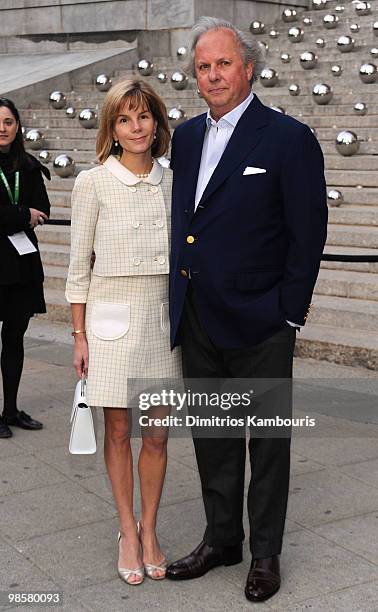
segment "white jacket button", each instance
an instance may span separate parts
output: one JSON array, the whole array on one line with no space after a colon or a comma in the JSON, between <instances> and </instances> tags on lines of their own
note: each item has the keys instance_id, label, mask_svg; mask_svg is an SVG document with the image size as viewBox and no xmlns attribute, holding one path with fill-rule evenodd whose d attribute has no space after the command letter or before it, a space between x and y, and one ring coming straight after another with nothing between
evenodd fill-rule
<instances>
[{"instance_id":1,"label":"white jacket button","mask_svg":"<svg viewBox=\"0 0 378 612\"><path fill-rule=\"evenodd\" d=\"M156 220L155 225L160 228L164 227L164 223L161 219L157 219L159 220Z\"/></svg>"},{"instance_id":2,"label":"white jacket button","mask_svg":"<svg viewBox=\"0 0 378 612\"><path fill-rule=\"evenodd\" d=\"M133 263L135 266L139 266L141 263L141 259L137 257L133 259Z\"/></svg>"},{"instance_id":3,"label":"white jacket button","mask_svg":"<svg viewBox=\"0 0 378 612\"><path fill-rule=\"evenodd\" d=\"M156 186L151 186L150 190L151 190L152 193L157 193L158 191L158 187Z\"/></svg>"},{"instance_id":4,"label":"white jacket button","mask_svg":"<svg viewBox=\"0 0 378 612\"><path fill-rule=\"evenodd\" d=\"M141 224L137 221L133 221L132 223L132 227L134 228L138 228L140 225Z\"/></svg>"},{"instance_id":5,"label":"white jacket button","mask_svg":"<svg viewBox=\"0 0 378 612\"><path fill-rule=\"evenodd\" d=\"M162 265L164 264L166 260L164 256L159 256L158 259L158 263Z\"/></svg>"},{"instance_id":6,"label":"white jacket button","mask_svg":"<svg viewBox=\"0 0 378 612\"><path fill-rule=\"evenodd\" d=\"M129 186L130 191L134 193L138 190L137 189L135 186Z\"/></svg>"}]
</instances>

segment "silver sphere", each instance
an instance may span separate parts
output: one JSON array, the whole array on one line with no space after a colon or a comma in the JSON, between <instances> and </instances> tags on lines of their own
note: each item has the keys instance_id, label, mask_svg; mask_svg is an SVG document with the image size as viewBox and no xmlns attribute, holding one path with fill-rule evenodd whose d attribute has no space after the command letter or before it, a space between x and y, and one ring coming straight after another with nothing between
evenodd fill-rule
<instances>
[{"instance_id":1,"label":"silver sphere","mask_svg":"<svg viewBox=\"0 0 378 612\"><path fill-rule=\"evenodd\" d=\"M373 32L375 36L378 36L378 21L377 21L373 23Z\"/></svg>"},{"instance_id":2,"label":"silver sphere","mask_svg":"<svg viewBox=\"0 0 378 612\"><path fill-rule=\"evenodd\" d=\"M288 90L290 95L293 96L298 96L300 93L300 86L297 84L293 83L289 86Z\"/></svg>"},{"instance_id":3,"label":"silver sphere","mask_svg":"<svg viewBox=\"0 0 378 612\"><path fill-rule=\"evenodd\" d=\"M54 91L50 93L49 98L50 105L55 109L61 109L65 107L67 100L65 94L60 91Z\"/></svg>"},{"instance_id":4,"label":"silver sphere","mask_svg":"<svg viewBox=\"0 0 378 612\"><path fill-rule=\"evenodd\" d=\"M321 10L325 8L327 3L327 0L312 0L311 7L314 10Z\"/></svg>"},{"instance_id":5,"label":"silver sphere","mask_svg":"<svg viewBox=\"0 0 378 612\"><path fill-rule=\"evenodd\" d=\"M356 104L355 102L353 109L355 114L357 115L362 116L366 115L367 111L367 106L365 103L361 102L357 102Z\"/></svg>"},{"instance_id":6,"label":"silver sphere","mask_svg":"<svg viewBox=\"0 0 378 612\"><path fill-rule=\"evenodd\" d=\"M337 152L343 156L351 156L358 152L359 146L359 141L357 136L354 132L347 130L343 130L337 135L335 143Z\"/></svg>"},{"instance_id":7,"label":"silver sphere","mask_svg":"<svg viewBox=\"0 0 378 612\"><path fill-rule=\"evenodd\" d=\"M366 84L371 84L376 82L378 76L378 72L377 67L375 64L371 63L365 63L363 64L362 64L359 70L359 75L362 82Z\"/></svg>"},{"instance_id":8,"label":"silver sphere","mask_svg":"<svg viewBox=\"0 0 378 612\"><path fill-rule=\"evenodd\" d=\"M324 27L328 29L333 29L337 27L338 20L338 16L333 14L328 14L324 16L323 21Z\"/></svg>"},{"instance_id":9,"label":"silver sphere","mask_svg":"<svg viewBox=\"0 0 378 612\"><path fill-rule=\"evenodd\" d=\"M297 21L297 12L295 9L287 8L283 11L282 15L282 19L284 23L288 23Z\"/></svg>"},{"instance_id":10,"label":"silver sphere","mask_svg":"<svg viewBox=\"0 0 378 612\"><path fill-rule=\"evenodd\" d=\"M306 70L315 68L317 64L318 59L315 53L314 53L310 51L304 51L300 56L300 65Z\"/></svg>"},{"instance_id":11,"label":"silver sphere","mask_svg":"<svg viewBox=\"0 0 378 612\"><path fill-rule=\"evenodd\" d=\"M327 194L327 201L329 206L333 207L337 207L343 204L344 200L343 194L338 190L334 189L330 189Z\"/></svg>"},{"instance_id":12,"label":"silver sphere","mask_svg":"<svg viewBox=\"0 0 378 612\"><path fill-rule=\"evenodd\" d=\"M269 37L273 39L275 39L279 37L279 31L273 28L272 28L269 33Z\"/></svg>"},{"instance_id":13,"label":"silver sphere","mask_svg":"<svg viewBox=\"0 0 378 612\"><path fill-rule=\"evenodd\" d=\"M338 5L335 7L335 11L339 13L340 13L344 12L345 8L343 5Z\"/></svg>"},{"instance_id":14,"label":"silver sphere","mask_svg":"<svg viewBox=\"0 0 378 612\"><path fill-rule=\"evenodd\" d=\"M318 48L324 48L326 45L326 41L322 38L318 38L315 43Z\"/></svg>"},{"instance_id":15,"label":"silver sphere","mask_svg":"<svg viewBox=\"0 0 378 612\"><path fill-rule=\"evenodd\" d=\"M76 116L76 109L74 107L70 106L66 108L66 116L71 119L75 118Z\"/></svg>"},{"instance_id":16,"label":"silver sphere","mask_svg":"<svg viewBox=\"0 0 378 612\"><path fill-rule=\"evenodd\" d=\"M374 47L375 48L371 48L370 53L373 58L377 58L378 56L378 48Z\"/></svg>"},{"instance_id":17,"label":"silver sphere","mask_svg":"<svg viewBox=\"0 0 378 612\"><path fill-rule=\"evenodd\" d=\"M95 110L89 108L85 108L79 113L79 117L78 117L80 125L83 127L87 129L95 128L97 125L97 114Z\"/></svg>"},{"instance_id":18,"label":"silver sphere","mask_svg":"<svg viewBox=\"0 0 378 612\"><path fill-rule=\"evenodd\" d=\"M283 107L277 106L271 106L270 108L273 110L282 114L286 114L286 112Z\"/></svg>"},{"instance_id":19,"label":"silver sphere","mask_svg":"<svg viewBox=\"0 0 378 612\"><path fill-rule=\"evenodd\" d=\"M282 53L280 57L282 63L290 63L291 59L291 55L285 52L286 53Z\"/></svg>"},{"instance_id":20,"label":"silver sphere","mask_svg":"<svg viewBox=\"0 0 378 612\"><path fill-rule=\"evenodd\" d=\"M181 108L173 107L168 112L168 117L170 124L176 127L180 125L186 121L187 117L185 113Z\"/></svg>"},{"instance_id":21,"label":"silver sphere","mask_svg":"<svg viewBox=\"0 0 378 612\"><path fill-rule=\"evenodd\" d=\"M258 41L258 45L264 57L267 55L269 49L269 45L266 42L262 41Z\"/></svg>"},{"instance_id":22,"label":"silver sphere","mask_svg":"<svg viewBox=\"0 0 378 612\"><path fill-rule=\"evenodd\" d=\"M302 21L305 26L309 26L312 25L313 21L312 23L312 18L308 17L304 17Z\"/></svg>"},{"instance_id":23,"label":"silver sphere","mask_svg":"<svg viewBox=\"0 0 378 612\"><path fill-rule=\"evenodd\" d=\"M39 152L38 157L41 162L45 164L48 164L51 158L51 155L49 151L44 149Z\"/></svg>"},{"instance_id":24,"label":"silver sphere","mask_svg":"<svg viewBox=\"0 0 378 612\"><path fill-rule=\"evenodd\" d=\"M253 20L255 21L252 21L249 27L251 33L254 34L263 34L265 31L265 25L264 23L257 20Z\"/></svg>"},{"instance_id":25,"label":"silver sphere","mask_svg":"<svg viewBox=\"0 0 378 612\"><path fill-rule=\"evenodd\" d=\"M304 31L300 28L294 26L289 29L288 34L289 41L293 43L298 43L302 41L304 36Z\"/></svg>"},{"instance_id":26,"label":"silver sphere","mask_svg":"<svg viewBox=\"0 0 378 612\"><path fill-rule=\"evenodd\" d=\"M331 71L333 75L334 76L338 77L339 75L340 77L343 71L343 68L339 65L336 64L331 67Z\"/></svg>"},{"instance_id":27,"label":"silver sphere","mask_svg":"<svg viewBox=\"0 0 378 612\"><path fill-rule=\"evenodd\" d=\"M53 166L54 171L56 175L62 178L67 178L73 176L75 171L75 161L69 156L65 154L60 154L54 159Z\"/></svg>"},{"instance_id":28,"label":"silver sphere","mask_svg":"<svg viewBox=\"0 0 378 612\"><path fill-rule=\"evenodd\" d=\"M177 90L183 90L187 88L189 83L189 79L187 75L185 73L178 71L177 71L172 74L171 79L171 83L174 89Z\"/></svg>"},{"instance_id":29,"label":"silver sphere","mask_svg":"<svg viewBox=\"0 0 378 612\"><path fill-rule=\"evenodd\" d=\"M344 36L340 36L337 42L337 47L340 52L345 53L351 52L354 48L355 42L353 38L349 36L343 35Z\"/></svg>"},{"instance_id":30,"label":"silver sphere","mask_svg":"<svg viewBox=\"0 0 378 612\"><path fill-rule=\"evenodd\" d=\"M95 84L98 90L102 92L106 92L110 89L112 85L112 80L107 74L103 73L98 75L97 76L95 80Z\"/></svg>"},{"instance_id":31,"label":"silver sphere","mask_svg":"<svg viewBox=\"0 0 378 612\"><path fill-rule=\"evenodd\" d=\"M149 60L145 59L142 59L138 62L137 67L138 71L141 76L148 76L152 75L154 67L153 62Z\"/></svg>"},{"instance_id":32,"label":"silver sphere","mask_svg":"<svg viewBox=\"0 0 378 612\"><path fill-rule=\"evenodd\" d=\"M355 23L350 25L350 31L353 33L358 33L360 30L360 25Z\"/></svg>"},{"instance_id":33,"label":"silver sphere","mask_svg":"<svg viewBox=\"0 0 378 612\"><path fill-rule=\"evenodd\" d=\"M167 74L163 72L159 72L156 77L159 82L162 83L166 83L168 79L168 78Z\"/></svg>"},{"instance_id":34,"label":"silver sphere","mask_svg":"<svg viewBox=\"0 0 378 612\"><path fill-rule=\"evenodd\" d=\"M324 105L328 104L331 100L333 96L332 88L328 84L322 83L318 83L313 87L312 92L312 96L317 105Z\"/></svg>"},{"instance_id":35,"label":"silver sphere","mask_svg":"<svg viewBox=\"0 0 378 612\"><path fill-rule=\"evenodd\" d=\"M371 4L368 2L363 2L365 1L361 2L358 2L355 6L355 11L358 16L363 16L372 14L371 13Z\"/></svg>"},{"instance_id":36,"label":"silver sphere","mask_svg":"<svg viewBox=\"0 0 378 612\"><path fill-rule=\"evenodd\" d=\"M273 69L268 67L262 70L260 76L260 81L263 86L268 88L270 87L274 87L278 82L278 76L277 71Z\"/></svg>"},{"instance_id":37,"label":"silver sphere","mask_svg":"<svg viewBox=\"0 0 378 612\"><path fill-rule=\"evenodd\" d=\"M43 134L37 129L34 128L27 131L25 137L25 141L29 146L32 150L38 150L42 148L43 144Z\"/></svg>"},{"instance_id":38,"label":"silver sphere","mask_svg":"<svg viewBox=\"0 0 378 612\"><path fill-rule=\"evenodd\" d=\"M180 46L177 50L176 55L179 60L181 60L186 59L188 51L186 47L184 46Z\"/></svg>"}]
</instances>

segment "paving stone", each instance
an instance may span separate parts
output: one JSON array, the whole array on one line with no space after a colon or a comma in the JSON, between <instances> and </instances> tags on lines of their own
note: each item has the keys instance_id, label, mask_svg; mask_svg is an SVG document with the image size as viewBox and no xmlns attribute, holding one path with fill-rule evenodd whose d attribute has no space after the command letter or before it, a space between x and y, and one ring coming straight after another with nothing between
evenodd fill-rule
<instances>
[{"instance_id":1,"label":"paving stone","mask_svg":"<svg viewBox=\"0 0 378 612\"><path fill-rule=\"evenodd\" d=\"M324 525L313 528L314 532L346 549L355 553L377 565L377 579L378 577L378 539L372 536L378 533L378 504L377 509L370 514L337 521Z\"/></svg>"},{"instance_id":2,"label":"paving stone","mask_svg":"<svg viewBox=\"0 0 378 612\"><path fill-rule=\"evenodd\" d=\"M306 599L298 604L294 604L290 606L290 612L307 612L312 610L315 612L341 612L375 612L378 608L378 581L374 581L359 585L346 588L310 599ZM269 607L271 611L282 612L282 606L275 606L273 602Z\"/></svg>"},{"instance_id":3,"label":"paving stone","mask_svg":"<svg viewBox=\"0 0 378 612\"><path fill-rule=\"evenodd\" d=\"M66 482L58 485L42 486L37 489L7 496L6 503L0 505L0 533L8 540L15 542L48 533L55 532L94 521L111 517L114 513L112 506L91 493L83 491L76 483Z\"/></svg>"},{"instance_id":4,"label":"paving stone","mask_svg":"<svg viewBox=\"0 0 378 612\"><path fill-rule=\"evenodd\" d=\"M303 526L314 527L341 519L358 515L368 512L372 512L378 508L378 489L374 489L362 482L333 470L329 469L291 477L288 510L288 517Z\"/></svg>"},{"instance_id":5,"label":"paving stone","mask_svg":"<svg viewBox=\"0 0 378 612\"><path fill-rule=\"evenodd\" d=\"M3 457L1 460L0 475L0 497L19 492L31 490L40 487L42 482L46 485L51 485L68 481L63 474L47 465L35 457L28 454L22 454L7 458Z\"/></svg>"}]
</instances>

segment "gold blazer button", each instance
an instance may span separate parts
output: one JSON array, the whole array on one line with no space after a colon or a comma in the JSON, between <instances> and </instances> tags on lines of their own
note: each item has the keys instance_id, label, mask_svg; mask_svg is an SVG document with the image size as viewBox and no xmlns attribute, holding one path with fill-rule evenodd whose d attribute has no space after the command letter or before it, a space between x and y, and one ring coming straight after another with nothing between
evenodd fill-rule
<instances>
[{"instance_id":1,"label":"gold blazer button","mask_svg":"<svg viewBox=\"0 0 378 612\"><path fill-rule=\"evenodd\" d=\"M188 235L186 240L188 244L193 244L195 240L194 236L190 235Z\"/></svg>"}]
</instances>

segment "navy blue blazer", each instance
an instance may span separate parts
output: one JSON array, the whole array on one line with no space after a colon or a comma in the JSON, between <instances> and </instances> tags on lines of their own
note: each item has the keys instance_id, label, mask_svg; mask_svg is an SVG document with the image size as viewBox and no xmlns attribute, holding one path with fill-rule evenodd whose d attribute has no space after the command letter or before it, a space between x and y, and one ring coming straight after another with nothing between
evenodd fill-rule
<instances>
[{"instance_id":1,"label":"navy blue blazer","mask_svg":"<svg viewBox=\"0 0 378 612\"><path fill-rule=\"evenodd\" d=\"M285 325L287 320L303 325L306 320L326 238L327 220L327 203L323 156L318 141L307 126L262 104L256 95L241 117L194 213L194 202L206 125L206 113L194 118L175 129L172 143L171 166L173 170L172 232L170 296L171 346L180 344L179 326L190 275L202 324L215 345L222 348L236 348L252 346L265 340ZM242 175L247 166L267 170L262 173Z\"/></svg>"}]
</instances>

